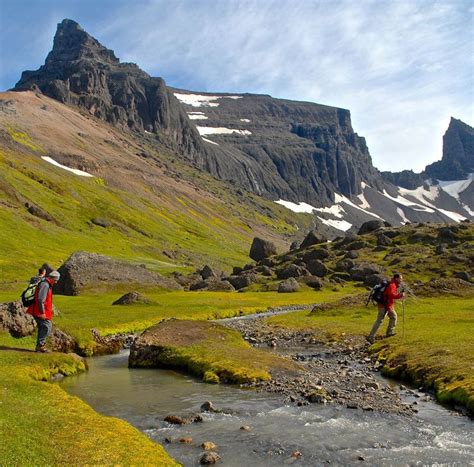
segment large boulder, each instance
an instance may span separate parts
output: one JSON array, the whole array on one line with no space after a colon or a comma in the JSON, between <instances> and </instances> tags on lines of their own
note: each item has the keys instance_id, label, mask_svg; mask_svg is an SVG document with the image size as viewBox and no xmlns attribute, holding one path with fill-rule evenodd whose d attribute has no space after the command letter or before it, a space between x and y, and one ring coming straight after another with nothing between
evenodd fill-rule
<instances>
[{"instance_id":1,"label":"large boulder","mask_svg":"<svg viewBox=\"0 0 474 467\"><path fill-rule=\"evenodd\" d=\"M347 258L341 260L336 263L335 267L335 271L340 272L347 272L355 266L355 262L351 259Z\"/></svg>"},{"instance_id":2,"label":"large boulder","mask_svg":"<svg viewBox=\"0 0 474 467\"><path fill-rule=\"evenodd\" d=\"M308 263L307 268L309 272L313 275L320 277L324 277L328 272L328 268L326 266L322 261L318 260L313 260Z\"/></svg>"},{"instance_id":3,"label":"large boulder","mask_svg":"<svg viewBox=\"0 0 474 467\"><path fill-rule=\"evenodd\" d=\"M383 274L383 268L379 265L368 263L361 263L354 266L350 271L350 275L352 280L357 281L365 281L367 277L376 274Z\"/></svg>"},{"instance_id":4,"label":"large boulder","mask_svg":"<svg viewBox=\"0 0 474 467\"><path fill-rule=\"evenodd\" d=\"M377 237L377 246L388 246L392 244L392 239L389 237L381 233Z\"/></svg>"},{"instance_id":5,"label":"large boulder","mask_svg":"<svg viewBox=\"0 0 474 467\"><path fill-rule=\"evenodd\" d=\"M237 276L231 276L226 280L237 290L239 290L244 288L247 287L253 283L257 282L257 276L252 273L248 273L250 274L246 274Z\"/></svg>"},{"instance_id":6,"label":"large boulder","mask_svg":"<svg viewBox=\"0 0 474 467\"><path fill-rule=\"evenodd\" d=\"M362 224L358 232L358 235L361 235L372 232L384 227L385 225L383 221L375 219L376 220L371 220L366 222Z\"/></svg>"},{"instance_id":7,"label":"large boulder","mask_svg":"<svg viewBox=\"0 0 474 467\"><path fill-rule=\"evenodd\" d=\"M320 234L315 230L313 230L308 233L303 241L300 246L300 250L316 244L325 243L327 242L327 238Z\"/></svg>"},{"instance_id":8,"label":"large boulder","mask_svg":"<svg viewBox=\"0 0 474 467\"><path fill-rule=\"evenodd\" d=\"M201 271L200 272L201 277L205 280L211 278L211 277L214 278L218 277L218 275L209 265L205 265Z\"/></svg>"},{"instance_id":9,"label":"large boulder","mask_svg":"<svg viewBox=\"0 0 474 467\"><path fill-rule=\"evenodd\" d=\"M324 248L317 248L306 252L303 256L303 258L302 258L305 263L309 263L310 261L317 260L323 260L328 258L329 256L329 252Z\"/></svg>"},{"instance_id":10,"label":"large boulder","mask_svg":"<svg viewBox=\"0 0 474 467\"><path fill-rule=\"evenodd\" d=\"M57 270L61 273L61 277L55 288L55 293L65 295L79 295L82 289L88 287L92 288L96 286L137 285L147 285L170 289L181 289L181 287L175 280L166 278L157 273L151 272L141 265L136 265L116 260L106 256L82 251L74 252L70 258Z\"/></svg>"},{"instance_id":11,"label":"large boulder","mask_svg":"<svg viewBox=\"0 0 474 467\"><path fill-rule=\"evenodd\" d=\"M290 264L281 268L276 271L276 274L279 279L287 279L291 277L298 277L308 275L308 271L303 267L295 264Z\"/></svg>"},{"instance_id":12,"label":"large boulder","mask_svg":"<svg viewBox=\"0 0 474 467\"><path fill-rule=\"evenodd\" d=\"M258 262L264 259L277 253L276 246L271 242L267 240L262 239L258 237L255 237L252 243L249 255L252 259Z\"/></svg>"},{"instance_id":13,"label":"large boulder","mask_svg":"<svg viewBox=\"0 0 474 467\"><path fill-rule=\"evenodd\" d=\"M28 314L20 302L8 302L0 304L0 331L8 332L12 337L19 338L31 335L36 332L36 323L32 316ZM73 352L77 350L77 343L75 339L59 329L54 325L52 333L48 340L47 344L53 351L62 352ZM54 312L55 316L58 313Z\"/></svg>"},{"instance_id":14,"label":"large boulder","mask_svg":"<svg viewBox=\"0 0 474 467\"><path fill-rule=\"evenodd\" d=\"M211 278L206 281L207 283L207 290L212 291L234 291L235 289L233 285L227 280L221 280L213 278Z\"/></svg>"},{"instance_id":15,"label":"large boulder","mask_svg":"<svg viewBox=\"0 0 474 467\"><path fill-rule=\"evenodd\" d=\"M14 337L18 338L27 336L33 333L36 327L36 323L31 315L27 314L25 309L20 302L0 303L0 330L8 332Z\"/></svg>"},{"instance_id":16,"label":"large boulder","mask_svg":"<svg viewBox=\"0 0 474 467\"><path fill-rule=\"evenodd\" d=\"M290 277L290 278L286 280L281 282L278 287L278 292L281 293L287 293L296 292L300 288L299 284L294 277Z\"/></svg>"},{"instance_id":17,"label":"large boulder","mask_svg":"<svg viewBox=\"0 0 474 467\"><path fill-rule=\"evenodd\" d=\"M146 297L138 292L132 291L134 292L131 292L127 293L112 303L112 305L122 305L143 304L147 304L152 302Z\"/></svg>"}]
</instances>

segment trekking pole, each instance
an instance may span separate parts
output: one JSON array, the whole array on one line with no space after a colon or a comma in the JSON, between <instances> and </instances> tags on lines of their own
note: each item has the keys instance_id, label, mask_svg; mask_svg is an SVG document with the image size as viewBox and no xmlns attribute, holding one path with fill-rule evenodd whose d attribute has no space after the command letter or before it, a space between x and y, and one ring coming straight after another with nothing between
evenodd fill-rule
<instances>
[{"instance_id":1,"label":"trekking pole","mask_svg":"<svg viewBox=\"0 0 474 467\"><path fill-rule=\"evenodd\" d=\"M402 303L402 340L404 339L405 329L405 301L403 298Z\"/></svg>"}]
</instances>

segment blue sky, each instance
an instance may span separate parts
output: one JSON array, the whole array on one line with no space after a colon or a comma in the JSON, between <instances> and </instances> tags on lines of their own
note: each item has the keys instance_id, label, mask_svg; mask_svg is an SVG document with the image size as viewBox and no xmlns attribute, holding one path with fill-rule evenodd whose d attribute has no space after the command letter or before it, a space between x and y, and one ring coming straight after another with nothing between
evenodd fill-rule
<instances>
[{"instance_id":1,"label":"blue sky","mask_svg":"<svg viewBox=\"0 0 474 467\"><path fill-rule=\"evenodd\" d=\"M350 109L354 130L366 138L375 166L382 170L423 169L425 165L441 158L442 138L452 115L473 126L474 80L474 3L470 0L361 0L357 1L297 0L0 0L0 91L13 87L23 70L38 69L51 49L57 23L66 18L73 19L104 45L112 49L121 60L134 62L151 75L163 77L169 85L192 90L207 91L264 93L277 97L316 102Z\"/></svg>"}]
</instances>

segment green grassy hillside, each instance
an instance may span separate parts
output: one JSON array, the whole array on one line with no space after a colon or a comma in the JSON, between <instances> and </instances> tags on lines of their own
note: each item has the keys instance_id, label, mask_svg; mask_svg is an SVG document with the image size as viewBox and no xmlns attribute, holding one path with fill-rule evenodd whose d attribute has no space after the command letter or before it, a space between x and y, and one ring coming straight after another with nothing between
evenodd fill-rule
<instances>
[{"instance_id":1,"label":"green grassy hillside","mask_svg":"<svg viewBox=\"0 0 474 467\"><path fill-rule=\"evenodd\" d=\"M152 269L164 273L176 270L189 270L206 263L228 269L233 265L246 263L253 236L258 235L273 241L284 251L299 228L302 233L309 228L310 216L294 213L272 202L245 192L215 179L166 147L154 136L123 131L78 110L33 92L0 92L0 265L1 269L0 290L13 287L16 281L24 282L43 261L57 267L74 251L85 250L145 264ZM64 166L92 173L94 177L80 176L45 161L41 157L49 157Z\"/></svg>"}]
</instances>

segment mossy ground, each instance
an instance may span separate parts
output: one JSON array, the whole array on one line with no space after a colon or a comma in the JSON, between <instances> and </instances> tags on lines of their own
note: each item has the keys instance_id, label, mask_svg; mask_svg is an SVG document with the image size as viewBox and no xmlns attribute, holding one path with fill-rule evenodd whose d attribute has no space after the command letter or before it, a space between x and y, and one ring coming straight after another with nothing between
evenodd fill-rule
<instances>
[{"instance_id":1,"label":"mossy ground","mask_svg":"<svg viewBox=\"0 0 474 467\"><path fill-rule=\"evenodd\" d=\"M121 291L72 297L55 295L54 302L60 311L60 316L54 318L54 325L75 337L84 353L93 355L95 342L90 331L93 327L103 335L140 332L165 318L172 318L204 320L230 317L264 311L268 308L286 305L306 305L340 297L351 291L342 289L337 292L329 291L315 291L310 288L300 292L291 294L281 294L274 292L202 292L168 291L154 292L150 290L144 292L151 301L151 304L137 304L124 306L112 305L115 300L120 297ZM0 303L17 299L19 295L11 292L0 293Z\"/></svg>"},{"instance_id":2,"label":"mossy ground","mask_svg":"<svg viewBox=\"0 0 474 467\"><path fill-rule=\"evenodd\" d=\"M137 366L168 367L183 369L192 374L202 377L205 382L214 383L224 382L229 383L245 383L270 380L272 371L279 371L296 372L298 368L296 364L266 351L253 348L243 339L239 332L224 327L216 323L187 320L170 320L159 324L147 331L143 338L152 346L160 349L153 358L142 361Z\"/></svg>"},{"instance_id":3,"label":"mossy ground","mask_svg":"<svg viewBox=\"0 0 474 467\"><path fill-rule=\"evenodd\" d=\"M378 340L371 348L383 362L385 374L435 390L437 398L442 402L456 403L465 406L474 414L474 369L473 365L474 343L472 332L474 325L474 296L471 294L464 297L441 297L408 299L405 308L405 323L403 327L403 307L401 303L397 303L398 316L397 335L388 339ZM363 306L345 307L341 306L316 313L300 312L269 318L269 323L276 326L298 329L324 329L332 339L340 339L345 335L367 336L376 317L376 308ZM380 337L385 332L385 328L388 323L384 323L379 331Z\"/></svg>"},{"instance_id":4,"label":"mossy ground","mask_svg":"<svg viewBox=\"0 0 474 467\"><path fill-rule=\"evenodd\" d=\"M149 465L178 465L167 454L161 446L151 441L143 434L125 422L118 419L99 415L78 398L70 396L56 384L47 382L51 376L58 374L70 375L86 369L83 360L73 355L57 354L40 355L29 351L9 350L2 346L0 350L0 400L1 404L0 417L0 457L2 465ZM7 343L11 338L2 335L2 342Z\"/></svg>"}]
</instances>

